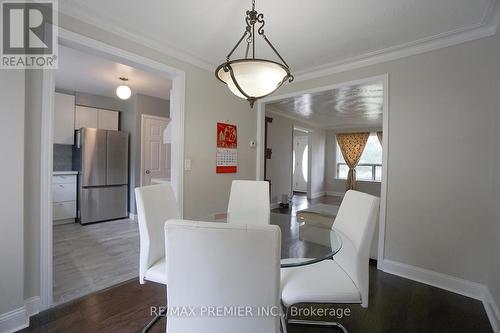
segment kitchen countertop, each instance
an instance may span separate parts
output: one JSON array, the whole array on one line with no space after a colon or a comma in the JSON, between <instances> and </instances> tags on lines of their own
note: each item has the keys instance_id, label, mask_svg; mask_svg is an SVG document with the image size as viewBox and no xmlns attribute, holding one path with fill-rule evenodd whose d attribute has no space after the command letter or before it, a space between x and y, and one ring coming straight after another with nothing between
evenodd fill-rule
<instances>
[{"instance_id":1,"label":"kitchen countertop","mask_svg":"<svg viewBox=\"0 0 500 333\"><path fill-rule=\"evenodd\" d=\"M58 175L78 175L78 171L53 171L53 175L57 176Z\"/></svg>"}]
</instances>

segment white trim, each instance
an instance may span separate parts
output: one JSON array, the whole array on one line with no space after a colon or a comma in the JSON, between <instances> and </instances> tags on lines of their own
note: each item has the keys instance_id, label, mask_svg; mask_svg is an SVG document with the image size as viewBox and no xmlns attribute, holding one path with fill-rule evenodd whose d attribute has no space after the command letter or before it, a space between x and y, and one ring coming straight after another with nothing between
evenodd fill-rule
<instances>
[{"instance_id":1,"label":"white trim","mask_svg":"<svg viewBox=\"0 0 500 333\"><path fill-rule=\"evenodd\" d=\"M381 184L380 201L379 224L379 233L377 255L377 262L383 262L385 255L385 241L386 223L387 201L387 189L389 165L388 161L389 147L389 119L390 115L389 108L389 99L390 91L389 76L388 74L383 77L384 96L383 94L383 114L382 129L383 133L382 148L382 171Z\"/></svg>"},{"instance_id":2,"label":"white trim","mask_svg":"<svg viewBox=\"0 0 500 333\"><path fill-rule=\"evenodd\" d=\"M136 221L137 215L131 212L130 211L128 215L129 219Z\"/></svg>"},{"instance_id":3,"label":"white trim","mask_svg":"<svg viewBox=\"0 0 500 333\"><path fill-rule=\"evenodd\" d=\"M303 81L369 66L399 59L432 51L475 40L492 36L496 34L499 26L498 18L500 10L500 5L496 5L494 0L490 0L490 3L484 15L483 20L479 23L460 28L447 32L427 37L406 43L382 49L323 65L302 70L294 73L296 82Z\"/></svg>"},{"instance_id":4,"label":"white trim","mask_svg":"<svg viewBox=\"0 0 500 333\"><path fill-rule=\"evenodd\" d=\"M383 262L384 258L385 240L387 193L388 171L389 167L388 163L389 145L389 102L389 74L385 74L346 82L345 82L298 91L281 95L270 96L257 101L257 132L256 167L256 180L263 180L263 172L264 166L263 159L264 149L263 145L264 141L264 134L265 104L268 103L309 93L315 93L340 88L346 86L359 85L378 81L382 81L384 89L383 99L383 120L382 129L384 133L383 146L383 170L381 186L381 197L379 217L379 228L378 251L377 260L379 264Z\"/></svg>"},{"instance_id":5,"label":"white trim","mask_svg":"<svg viewBox=\"0 0 500 333\"><path fill-rule=\"evenodd\" d=\"M40 310L40 297L32 297L26 300L25 301L23 306L6 313L0 315L0 332L3 333L17 332L17 331L29 326L29 320L30 316L38 314Z\"/></svg>"},{"instance_id":6,"label":"white trim","mask_svg":"<svg viewBox=\"0 0 500 333\"><path fill-rule=\"evenodd\" d=\"M24 305L26 313L26 315L29 321L29 317L38 314L40 311L41 300L40 297L36 296L25 300L25 305Z\"/></svg>"},{"instance_id":7,"label":"white trim","mask_svg":"<svg viewBox=\"0 0 500 333\"><path fill-rule=\"evenodd\" d=\"M90 14L88 8L84 8L81 3L73 2L70 7L68 6L59 6L59 11L78 20L85 22L105 31L112 33L129 40L157 51L181 61L211 72L215 71L216 66L207 62L201 58L184 50L182 50L174 46L168 45L163 41L153 39L150 34L142 34L134 33L129 29L124 29L119 27L120 24L114 24L107 18L103 18L98 11L94 11Z\"/></svg>"},{"instance_id":8,"label":"white trim","mask_svg":"<svg viewBox=\"0 0 500 333\"><path fill-rule=\"evenodd\" d=\"M158 116L147 114L141 114L141 130L140 137L141 143L140 148L141 146L140 153L140 186L142 187L144 183L144 177L145 173L144 168L144 152L145 154L144 137L145 131L144 127L145 119L149 118L150 119L158 120L163 121L167 121L167 127L171 120L171 118Z\"/></svg>"},{"instance_id":9,"label":"white trim","mask_svg":"<svg viewBox=\"0 0 500 333\"><path fill-rule=\"evenodd\" d=\"M13 310L6 313L0 315L0 332L5 333L12 333L25 328L29 326L29 320L26 314L25 306L21 307Z\"/></svg>"},{"instance_id":10,"label":"white trim","mask_svg":"<svg viewBox=\"0 0 500 333\"><path fill-rule=\"evenodd\" d=\"M406 278L452 292L469 297L482 300L484 296L484 285L445 274L406 264L386 259L383 260L382 269L385 272Z\"/></svg>"},{"instance_id":11,"label":"white trim","mask_svg":"<svg viewBox=\"0 0 500 333\"><path fill-rule=\"evenodd\" d=\"M495 0L491 0L482 18L479 23L461 27L457 29L405 43L374 51L319 66L307 68L294 73L296 82L333 74L402 58L427 52L470 41L495 35L498 29L499 22L498 18L500 9ZM203 69L213 72L216 66L200 58L189 51L183 50L151 37L151 35L141 31L135 32L121 28L119 22L114 23L96 11L88 8L80 3L73 2L70 6L59 6L59 11L67 15L86 22L99 28L161 52L182 61Z\"/></svg>"},{"instance_id":12,"label":"white trim","mask_svg":"<svg viewBox=\"0 0 500 333\"><path fill-rule=\"evenodd\" d=\"M405 264L386 259L384 259L383 263L379 263L379 268L385 272L406 278L432 286L482 301L484 307L494 332L500 333L500 310L487 286L482 284L459 278L449 275L433 271L418 267Z\"/></svg>"},{"instance_id":13,"label":"white trim","mask_svg":"<svg viewBox=\"0 0 500 333\"><path fill-rule=\"evenodd\" d=\"M314 199L325 196L326 194L326 192L322 191L323 192L319 192L311 194L311 199Z\"/></svg>"},{"instance_id":14,"label":"white trim","mask_svg":"<svg viewBox=\"0 0 500 333\"><path fill-rule=\"evenodd\" d=\"M82 50L146 71L153 72L157 75L164 76L172 80L170 117L172 118L172 139L173 139L171 156L172 164L171 174L173 187L177 197L181 218L183 214L183 190L184 132L185 102L185 72L167 65L121 49L59 27L59 43L74 48ZM41 184L40 195L41 199L40 248L40 283L41 311L51 307L53 301L52 290L52 220L51 187L53 145L52 141L53 125L53 107L55 75L53 71L43 70L42 97L41 164Z\"/></svg>"},{"instance_id":15,"label":"white trim","mask_svg":"<svg viewBox=\"0 0 500 333\"><path fill-rule=\"evenodd\" d=\"M42 76L42 105L41 128L40 183L40 251L39 255L40 261L40 307L42 310L47 309L51 306L53 299L52 285L53 283L53 259L52 255L53 233L52 190L53 156L53 127L55 79L55 74L53 70L44 70Z\"/></svg>"},{"instance_id":16,"label":"white trim","mask_svg":"<svg viewBox=\"0 0 500 333\"><path fill-rule=\"evenodd\" d=\"M488 287L484 287L483 304L484 306L494 332L496 333L500 333L500 312L499 308L494 299Z\"/></svg>"}]
</instances>

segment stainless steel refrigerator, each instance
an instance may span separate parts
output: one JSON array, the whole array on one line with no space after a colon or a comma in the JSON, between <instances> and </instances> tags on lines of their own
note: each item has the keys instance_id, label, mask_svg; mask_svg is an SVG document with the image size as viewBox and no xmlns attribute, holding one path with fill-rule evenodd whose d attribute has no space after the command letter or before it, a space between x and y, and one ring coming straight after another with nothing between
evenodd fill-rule
<instances>
[{"instance_id":1,"label":"stainless steel refrigerator","mask_svg":"<svg viewBox=\"0 0 500 333\"><path fill-rule=\"evenodd\" d=\"M78 184L78 217L81 224L85 224L127 217L128 213L127 203L128 191L128 133L122 131L104 130L92 128L81 128L76 135L76 146L79 169Z\"/></svg>"}]
</instances>

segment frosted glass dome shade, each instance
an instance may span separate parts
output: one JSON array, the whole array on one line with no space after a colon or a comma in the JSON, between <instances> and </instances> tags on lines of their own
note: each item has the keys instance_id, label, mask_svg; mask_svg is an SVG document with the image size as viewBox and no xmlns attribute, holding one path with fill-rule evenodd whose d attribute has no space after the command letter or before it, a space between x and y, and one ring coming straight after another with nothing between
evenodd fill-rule
<instances>
[{"instance_id":1,"label":"frosted glass dome shade","mask_svg":"<svg viewBox=\"0 0 500 333\"><path fill-rule=\"evenodd\" d=\"M243 60L236 60L229 63L235 78L241 89L250 98L259 98L267 95L273 92L282 85L285 79L289 76L289 72L280 64L271 61L254 59L247 59ZM229 89L236 95L241 98L247 98L240 92L231 76L230 71L224 71L224 64L217 69L217 77L228 85Z\"/></svg>"},{"instance_id":2,"label":"frosted glass dome shade","mask_svg":"<svg viewBox=\"0 0 500 333\"><path fill-rule=\"evenodd\" d=\"M125 100L131 97L131 90L128 86L124 85L121 85L117 87L116 92L117 95L120 99Z\"/></svg>"}]
</instances>

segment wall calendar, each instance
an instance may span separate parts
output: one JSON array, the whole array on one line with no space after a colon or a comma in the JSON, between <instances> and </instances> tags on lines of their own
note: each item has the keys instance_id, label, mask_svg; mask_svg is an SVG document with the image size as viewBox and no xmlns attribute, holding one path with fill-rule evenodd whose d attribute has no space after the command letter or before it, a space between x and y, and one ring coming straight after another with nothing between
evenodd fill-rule
<instances>
[{"instance_id":1,"label":"wall calendar","mask_svg":"<svg viewBox=\"0 0 500 333\"><path fill-rule=\"evenodd\" d=\"M217 140L216 163L216 173L237 173L237 129L236 125L227 124L223 123L217 123Z\"/></svg>"}]
</instances>

